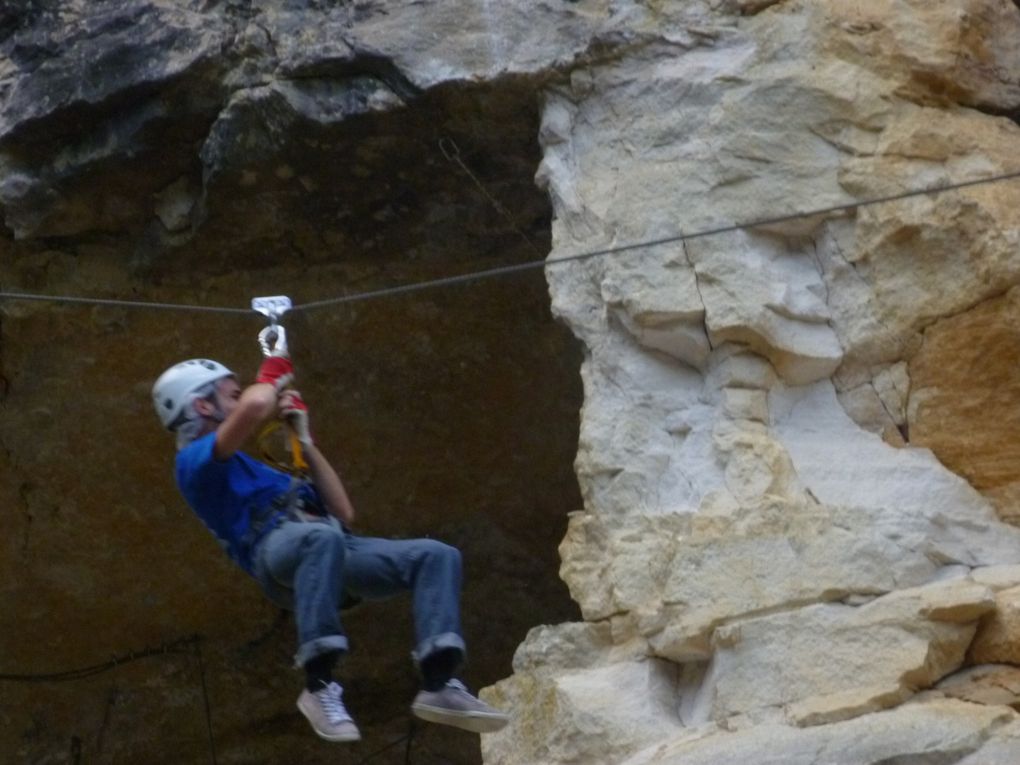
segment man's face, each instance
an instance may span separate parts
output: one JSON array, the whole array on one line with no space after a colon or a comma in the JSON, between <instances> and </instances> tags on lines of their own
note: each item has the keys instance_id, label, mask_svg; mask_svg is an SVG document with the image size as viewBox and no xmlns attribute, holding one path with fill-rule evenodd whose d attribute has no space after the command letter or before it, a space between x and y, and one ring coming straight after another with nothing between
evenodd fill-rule
<instances>
[{"instance_id":1,"label":"man's face","mask_svg":"<svg viewBox=\"0 0 1020 765\"><path fill-rule=\"evenodd\" d=\"M229 377L222 380L217 383L216 397L216 402L221 413L224 419L232 413L237 406L241 395L242 390L236 379Z\"/></svg>"}]
</instances>

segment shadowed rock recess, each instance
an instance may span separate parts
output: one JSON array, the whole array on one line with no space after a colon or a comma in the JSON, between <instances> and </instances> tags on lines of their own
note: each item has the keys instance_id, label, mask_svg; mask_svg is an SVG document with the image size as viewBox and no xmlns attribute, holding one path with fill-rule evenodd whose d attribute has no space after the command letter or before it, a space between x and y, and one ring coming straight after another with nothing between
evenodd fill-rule
<instances>
[{"instance_id":1,"label":"shadowed rock recess","mask_svg":"<svg viewBox=\"0 0 1020 765\"><path fill-rule=\"evenodd\" d=\"M349 12L230 3L91 2L31 4L4 20L0 67L0 204L7 229L0 245L0 289L243 308L257 295L287 294L300 303L541 258L549 251L550 202L532 182L540 157L537 85L522 76L418 85L385 53L351 47ZM237 315L13 302L2 304L2 501L9 532L3 535L0 673L36 674L87 666L199 632L218 762L334 762L338 756L359 759L406 734L416 682L409 655L413 640L408 598L353 609L346 618L354 651L343 668L347 701L365 736L361 744L338 748L317 740L294 707L302 677L291 669L295 632L228 561L176 493L171 480L172 441L153 418L148 389L161 370L181 357L213 356L250 378L261 358L256 339L262 318ZM464 628L470 652L464 679L477 689L509 674L512 653L531 626L579 618L556 569L567 513L582 505L572 470L580 408L579 349L567 329L552 318L541 269L513 277L294 314L287 322L302 391L311 405L317 440L344 474L359 512L359 533L435 537L459 546L465 554ZM186 653L151 657L73 683L0 683L0 762L204 763L211 760L197 657ZM412 746L415 762L478 763L478 737L430 726L418 732ZM404 762L403 744L372 761Z\"/></svg>"},{"instance_id":2,"label":"shadowed rock recess","mask_svg":"<svg viewBox=\"0 0 1020 765\"><path fill-rule=\"evenodd\" d=\"M287 322L318 438L346 475L367 533L439 536L466 551L465 631L472 650L466 680L513 714L507 729L478 738L432 726L414 733L410 762L506 765L883 765L896 764L1013 765L1020 760L1020 452L1019 448L1020 180L1008 180L678 242L676 234L1020 172L1020 5L1004 0L861 0L563 1L34 0L0 16L0 289L243 308L254 295L285 293L303 303L502 265L664 239L670 242L492 280L298 312ZM65 683L0 681L0 748L14 762L211 762L203 698L208 697L218 762L361 762L405 762L406 705L414 690L406 600L356 608L346 617L355 651L343 669L347 699L366 739L348 750L316 741L293 707L299 676L287 671L294 631L224 559L175 494L168 475L171 446L148 411L153 375L180 356L211 355L246 373L258 362L253 317L4 300L0 307L0 506L7 510L0 569L0 672L34 674L101 664L114 655L202 633L201 654L168 652Z\"/></svg>"}]
</instances>

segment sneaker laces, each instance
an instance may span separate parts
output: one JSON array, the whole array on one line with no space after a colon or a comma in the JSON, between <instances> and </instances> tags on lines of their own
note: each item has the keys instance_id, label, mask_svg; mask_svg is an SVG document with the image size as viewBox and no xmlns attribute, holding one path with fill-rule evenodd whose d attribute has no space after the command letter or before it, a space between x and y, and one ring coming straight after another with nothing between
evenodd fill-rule
<instances>
[{"instance_id":1,"label":"sneaker laces","mask_svg":"<svg viewBox=\"0 0 1020 765\"><path fill-rule=\"evenodd\" d=\"M347 721L353 722L342 701L343 689L336 681L331 683L315 693L326 716L330 723L335 724Z\"/></svg>"},{"instance_id":2,"label":"sneaker laces","mask_svg":"<svg viewBox=\"0 0 1020 765\"><path fill-rule=\"evenodd\" d=\"M459 691L466 694L471 695L466 686L458 679L452 678L446 682L446 687Z\"/></svg>"}]
</instances>

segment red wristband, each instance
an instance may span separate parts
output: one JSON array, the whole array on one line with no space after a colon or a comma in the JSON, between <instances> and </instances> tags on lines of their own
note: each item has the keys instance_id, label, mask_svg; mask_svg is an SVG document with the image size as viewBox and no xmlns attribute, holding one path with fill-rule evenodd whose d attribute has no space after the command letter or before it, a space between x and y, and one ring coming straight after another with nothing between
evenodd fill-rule
<instances>
[{"instance_id":1,"label":"red wristband","mask_svg":"<svg viewBox=\"0 0 1020 765\"><path fill-rule=\"evenodd\" d=\"M256 383L266 383L272 385L279 390L290 382L294 376L293 364L289 358L272 356L265 359L260 367L256 377Z\"/></svg>"}]
</instances>

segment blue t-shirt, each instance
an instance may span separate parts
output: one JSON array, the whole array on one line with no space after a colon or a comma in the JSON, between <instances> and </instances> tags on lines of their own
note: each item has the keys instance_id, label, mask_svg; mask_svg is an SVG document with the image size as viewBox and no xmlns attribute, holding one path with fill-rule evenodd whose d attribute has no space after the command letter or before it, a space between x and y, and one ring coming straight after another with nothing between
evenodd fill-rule
<instances>
[{"instance_id":1,"label":"blue t-shirt","mask_svg":"<svg viewBox=\"0 0 1020 765\"><path fill-rule=\"evenodd\" d=\"M272 527L273 502L287 494L291 485L290 476L238 451L225 460L219 461L214 458L215 433L210 433L196 440L177 453L175 475L177 483L187 502L220 543L230 557L248 573L252 572L252 548L261 535ZM319 504L314 488L306 484L300 487L298 496L314 504ZM253 518L262 519L263 528L253 528Z\"/></svg>"}]
</instances>

